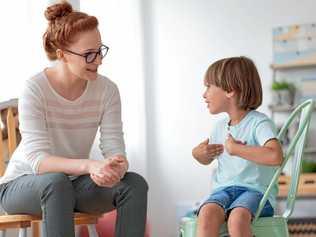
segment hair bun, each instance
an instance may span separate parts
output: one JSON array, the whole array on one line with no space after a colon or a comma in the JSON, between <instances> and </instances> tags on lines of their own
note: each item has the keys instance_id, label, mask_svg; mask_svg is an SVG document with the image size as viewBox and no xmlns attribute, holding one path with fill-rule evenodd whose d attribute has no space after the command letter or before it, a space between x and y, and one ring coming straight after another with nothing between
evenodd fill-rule
<instances>
[{"instance_id":1,"label":"hair bun","mask_svg":"<svg viewBox=\"0 0 316 237\"><path fill-rule=\"evenodd\" d=\"M72 5L67 2L64 1L64 2L57 4L52 5L48 7L47 8L45 12L45 16L47 20L52 21L53 21L57 18L65 16L72 12L73 12Z\"/></svg>"}]
</instances>

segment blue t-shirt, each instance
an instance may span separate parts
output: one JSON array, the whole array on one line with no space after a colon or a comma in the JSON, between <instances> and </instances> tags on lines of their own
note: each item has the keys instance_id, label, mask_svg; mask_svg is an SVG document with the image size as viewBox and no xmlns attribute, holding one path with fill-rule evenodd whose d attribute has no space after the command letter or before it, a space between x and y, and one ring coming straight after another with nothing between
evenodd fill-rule
<instances>
[{"instance_id":1,"label":"blue t-shirt","mask_svg":"<svg viewBox=\"0 0 316 237\"><path fill-rule=\"evenodd\" d=\"M214 192L229 186L243 186L264 193L270 183L274 173L277 168L278 167L262 165L256 163L237 156L232 156L224 149L223 153L217 157L218 163L218 167L214 176L213 185ZM244 142L248 145L253 146L263 146L267 141L276 137L276 130L272 121L264 114L254 110L252 110L237 124L229 127L229 117L224 118L217 123L210 138L210 143L215 144L223 144L224 146L228 133L232 135L234 139ZM269 197L269 201L274 208L275 205L275 198L278 192L278 188L276 184Z\"/></svg>"}]
</instances>

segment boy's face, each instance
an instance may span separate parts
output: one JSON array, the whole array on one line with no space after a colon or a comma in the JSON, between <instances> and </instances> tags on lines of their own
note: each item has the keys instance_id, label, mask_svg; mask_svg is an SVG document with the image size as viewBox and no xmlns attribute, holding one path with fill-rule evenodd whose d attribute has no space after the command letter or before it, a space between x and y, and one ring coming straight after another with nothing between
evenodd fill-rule
<instances>
[{"instance_id":1,"label":"boy's face","mask_svg":"<svg viewBox=\"0 0 316 237\"><path fill-rule=\"evenodd\" d=\"M205 83L206 89L206 90L203 95L203 99L204 98L210 113L213 114L217 114L222 112L226 112L228 107L229 98L227 92L225 91L221 88L211 84Z\"/></svg>"}]
</instances>

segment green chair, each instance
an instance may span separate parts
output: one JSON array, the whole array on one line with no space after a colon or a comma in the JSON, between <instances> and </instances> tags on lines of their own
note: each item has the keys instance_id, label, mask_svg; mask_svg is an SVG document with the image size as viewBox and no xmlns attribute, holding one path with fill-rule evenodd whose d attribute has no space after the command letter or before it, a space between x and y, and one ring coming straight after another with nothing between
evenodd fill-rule
<instances>
[{"instance_id":1,"label":"green chair","mask_svg":"<svg viewBox=\"0 0 316 237\"><path fill-rule=\"evenodd\" d=\"M314 102L310 99L297 106L281 129L278 135L278 139L281 141L285 138L286 132L295 119L300 119L298 129L294 137L291 141L286 151L284 151L285 156L282 164L276 171L260 203L257 211L252 223L252 232L257 237L288 237L289 235L287 222L293 211L298 186L305 143L313 110L314 110ZM262 210L274 185L277 185L279 177L285 165L292 156L292 160L291 181L286 204L286 209L282 215L283 216L263 217L258 218ZM180 237L195 237L197 224L197 216L187 217L182 218L180 225ZM226 224L223 224L220 231L220 237L229 236Z\"/></svg>"}]
</instances>

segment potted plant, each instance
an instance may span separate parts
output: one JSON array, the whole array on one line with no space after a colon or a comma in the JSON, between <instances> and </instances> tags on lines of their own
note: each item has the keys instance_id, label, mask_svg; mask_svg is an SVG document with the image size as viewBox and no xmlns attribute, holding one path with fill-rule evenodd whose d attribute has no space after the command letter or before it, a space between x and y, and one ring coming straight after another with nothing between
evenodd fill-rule
<instances>
[{"instance_id":1,"label":"potted plant","mask_svg":"<svg viewBox=\"0 0 316 237\"><path fill-rule=\"evenodd\" d=\"M271 90L272 88L274 98L273 101L275 105L288 105L293 106L294 104L295 91L295 87L294 84L284 81L275 81L272 83Z\"/></svg>"}]
</instances>

